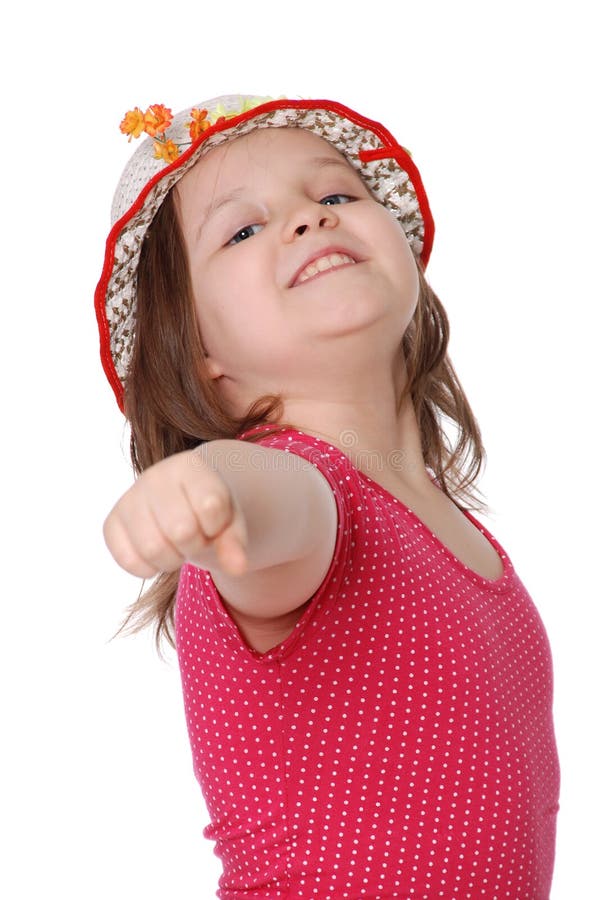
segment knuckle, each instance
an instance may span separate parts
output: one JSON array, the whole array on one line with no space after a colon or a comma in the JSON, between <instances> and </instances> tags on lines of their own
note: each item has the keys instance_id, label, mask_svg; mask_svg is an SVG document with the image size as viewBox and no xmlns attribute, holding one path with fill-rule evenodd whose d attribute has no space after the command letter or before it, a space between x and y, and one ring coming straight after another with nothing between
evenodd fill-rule
<instances>
[{"instance_id":1,"label":"knuckle","mask_svg":"<svg viewBox=\"0 0 602 900\"><path fill-rule=\"evenodd\" d=\"M173 542L177 545L184 543L188 543L197 537L199 533L199 527L193 516L182 516L170 522L167 528L168 534Z\"/></svg>"},{"instance_id":2,"label":"knuckle","mask_svg":"<svg viewBox=\"0 0 602 900\"><path fill-rule=\"evenodd\" d=\"M199 503L198 512L201 524L204 529L208 528L213 533L215 529L223 527L230 519L232 509L229 492L221 488L216 490L212 490L202 496Z\"/></svg>"},{"instance_id":3,"label":"knuckle","mask_svg":"<svg viewBox=\"0 0 602 900\"><path fill-rule=\"evenodd\" d=\"M166 543L161 535L146 535L141 541L140 551L142 556L145 561L150 562L157 559L162 555L166 548Z\"/></svg>"},{"instance_id":4,"label":"knuckle","mask_svg":"<svg viewBox=\"0 0 602 900\"><path fill-rule=\"evenodd\" d=\"M223 509L230 507L230 494L227 488L222 484L214 484L205 492L201 500L201 508L204 510Z\"/></svg>"}]
</instances>

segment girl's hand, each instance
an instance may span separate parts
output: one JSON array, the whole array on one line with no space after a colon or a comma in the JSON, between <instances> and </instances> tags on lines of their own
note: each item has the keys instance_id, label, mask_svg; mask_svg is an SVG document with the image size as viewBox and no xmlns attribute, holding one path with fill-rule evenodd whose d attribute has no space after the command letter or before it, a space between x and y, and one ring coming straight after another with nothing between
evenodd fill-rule
<instances>
[{"instance_id":1,"label":"girl's hand","mask_svg":"<svg viewBox=\"0 0 602 900\"><path fill-rule=\"evenodd\" d=\"M119 565L136 576L147 578L162 572L176 571L186 560L207 569L217 568L234 575L243 574L247 567L247 528L241 508L223 478L193 450L176 454L150 467L139 476L134 484L117 502L104 523L103 532L109 550Z\"/></svg>"}]
</instances>

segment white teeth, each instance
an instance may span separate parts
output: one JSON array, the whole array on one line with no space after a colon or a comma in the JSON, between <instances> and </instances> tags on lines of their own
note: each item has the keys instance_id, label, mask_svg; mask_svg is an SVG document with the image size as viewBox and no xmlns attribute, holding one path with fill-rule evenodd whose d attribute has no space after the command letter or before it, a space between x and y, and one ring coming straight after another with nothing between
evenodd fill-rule
<instances>
[{"instance_id":1,"label":"white teeth","mask_svg":"<svg viewBox=\"0 0 602 900\"><path fill-rule=\"evenodd\" d=\"M319 258L307 266L300 274L297 279L297 282L303 282L314 276L320 272L346 264L352 264L356 261L346 254L338 253L334 253Z\"/></svg>"},{"instance_id":2,"label":"white teeth","mask_svg":"<svg viewBox=\"0 0 602 900\"><path fill-rule=\"evenodd\" d=\"M318 273L318 270L316 266L310 263L303 271L299 277L298 281L304 281Z\"/></svg>"}]
</instances>

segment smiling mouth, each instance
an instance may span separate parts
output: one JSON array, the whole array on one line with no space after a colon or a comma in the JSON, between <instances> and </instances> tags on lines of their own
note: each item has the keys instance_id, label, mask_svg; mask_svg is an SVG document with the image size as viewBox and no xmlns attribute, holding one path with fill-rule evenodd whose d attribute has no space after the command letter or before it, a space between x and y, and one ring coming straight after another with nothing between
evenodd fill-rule
<instances>
[{"instance_id":1,"label":"smiling mouth","mask_svg":"<svg viewBox=\"0 0 602 900\"><path fill-rule=\"evenodd\" d=\"M307 265L299 274L296 278L293 286L297 285L328 271L350 265L354 265L356 261L346 253L334 252L318 258Z\"/></svg>"}]
</instances>

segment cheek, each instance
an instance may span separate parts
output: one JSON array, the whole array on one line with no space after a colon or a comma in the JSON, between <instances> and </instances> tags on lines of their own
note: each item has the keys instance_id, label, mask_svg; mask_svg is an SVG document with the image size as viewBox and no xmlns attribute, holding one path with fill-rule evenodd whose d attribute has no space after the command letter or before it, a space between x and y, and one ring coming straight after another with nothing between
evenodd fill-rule
<instances>
[{"instance_id":1,"label":"cheek","mask_svg":"<svg viewBox=\"0 0 602 900\"><path fill-rule=\"evenodd\" d=\"M401 285L407 285L413 296L417 296L419 286L418 269L416 260L404 231L397 222L390 223L393 227L389 229L386 243L389 257L396 268Z\"/></svg>"},{"instance_id":2,"label":"cheek","mask_svg":"<svg viewBox=\"0 0 602 900\"><path fill-rule=\"evenodd\" d=\"M235 280L230 277L216 277L214 271L210 276L205 278L200 287L197 281L195 288L195 311L204 346L212 354L224 359L245 355L250 346L261 344L262 332L270 330L270 323L265 321L267 312L258 306L263 293L247 272L245 277L239 272Z\"/></svg>"},{"instance_id":3,"label":"cheek","mask_svg":"<svg viewBox=\"0 0 602 900\"><path fill-rule=\"evenodd\" d=\"M386 251L390 262L393 280L399 287L404 309L404 318L409 322L413 316L417 306L420 289L420 285L417 262L404 231L396 220L390 217L390 224L386 231Z\"/></svg>"},{"instance_id":4,"label":"cheek","mask_svg":"<svg viewBox=\"0 0 602 900\"><path fill-rule=\"evenodd\" d=\"M393 257L405 259L406 261L415 263L414 256L404 231L399 222L394 214L381 204L375 202L375 207L373 208L374 222L378 230L378 232L386 247Z\"/></svg>"},{"instance_id":5,"label":"cheek","mask_svg":"<svg viewBox=\"0 0 602 900\"><path fill-rule=\"evenodd\" d=\"M223 346L227 345L229 329L228 324L232 318L220 280L215 278L213 273L206 269L201 273L198 269L193 275L193 289L195 314L203 345L211 355L217 355Z\"/></svg>"}]
</instances>

